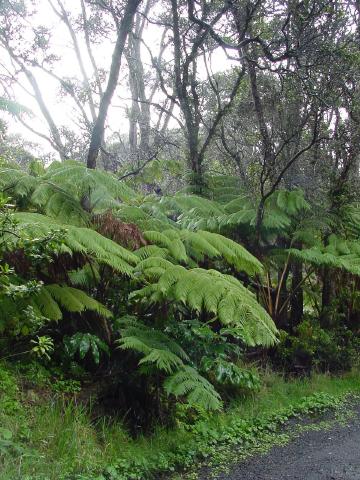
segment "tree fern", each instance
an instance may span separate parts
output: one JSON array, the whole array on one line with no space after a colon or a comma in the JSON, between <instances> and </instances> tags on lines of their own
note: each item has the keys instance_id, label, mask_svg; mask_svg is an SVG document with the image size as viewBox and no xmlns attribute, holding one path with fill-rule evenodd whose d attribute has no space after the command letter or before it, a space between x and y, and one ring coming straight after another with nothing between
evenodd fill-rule
<instances>
[{"instance_id":1,"label":"tree fern","mask_svg":"<svg viewBox=\"0 0 360 480\"><path fill-rule=\"evenodd\" d=\"M144 237L150 242L158 245L158 246L166 248L174 259L179 262L187 262L187 256L186 249L177 232L172 230L165 230L164 232L148 231L144 232Z\"/></svg>"},{"instance_id":2,"label":"tree fern","mask_svg":"<svg viewBox=\"0 0 360 480\"><path fill-rule=\"evenodd\" d=\"M85 196L89 196L89 204L92 211L96 212L105 210L110 207L118 205L123 202L127 202L136 197L135 192L123 182L119 181L113 174L99 170L89 169L83 164L79 162L69 161L63 162L53 162L49 167L43 179L62 186L64 188L75 189L74 194L80 200Z\"/></svg>"},{"instance_id":3,"label":"tree fern","mask_svg":"<svg viewBox=\"0 0 360 480\"><path fill-rule=\"evenodd\" d=\"M66 273L72 285L82 287L88 288L90 286L94 286L101 280L100 277L98 265L92 264L87 263L81 268L75 270L71 270Z\"/></svg>"},{"instance_id":4,"label":"tree fern","mask_svg":"<svg viewBox=\"0 0 360 480\"><path fill-rule=\"evenodd\" d=\"M214 248L218 251L218 255L216 257L225 259L229 265L234 266L237 270L246 272L250 275L262 272L262 264L254 256L238 243L222 235L204 231L199 231L197 235L204 239ZM211 258L211 254L207 256Z\"/></svg>"},{"instance_id":5,"label":"tree fern","mask_svg":"<svg viewBox=\"0 0 360 480\"><path fill-rule=\"evenodd\" d=\"M53 162L43 174L36 176L11 168L1 168L0 173L0 187L15 196L24 199L26 196L29 203L39 209L40 213L43 213L61 221L81 226L88 225L89 221L88 212L101 213L110 208L118 208L124 203L136 198L136 194L123 182L121 182L112 174L98 170L87 169L81 162L65 161L67 162Z\"/></svg>"},{"instance_id":6,"label":"tree fern","mask_svg":"<svg viewBox=\"0 0 360 480\"><path fill-rule=\"evenodd\" d=\"M73 192L66 189L47 180L45 181L42 176L38 177L31 175L13 168L4 168L0 170L0 188L10 194L14 199L20 203L22 207L26 204L30 207L36 208L39 213L43 213L52 218L75 225L84 226L89 224L89 215L82 207L79 200L74 197Z\"/></svg>"},{"instance_id":7,"label":"tree fern","mask_svg":"<svg viewBox=\"0 0 360 480\"><path fill-rule=\"evenodd\" d=\"M226 203L222 200L216 200L222 197L220 192L211 199L189 194L179 193L173 196L151 199L147 201L147 210L152 216L156 216L164 221L166 218L175 219L178 226L191 230L203 230L220 233L227 229L234 229L238 227L254 230L257 220L257 208L259 200L243 192L238 188L229 188L232 192L230 201ZM280 232L289 227L296 215L309 209L309 205L304 198L303 192L299 190L286 191L286 190L275 191L266 201L262 228L264 232ZM223 188L225 194L228 187L220 185L219 189Z\"/></svg>"},{"instance_id":8,"label":"tree fern","mask_svg":"<svg viewBox=\"0 0 360 480\"><path fill-rule=\"evenodd\" d=\"M111 312L100 303L85 293L84 291L64 285L54 284L44 286L44 289L49 293L53 300L57 302L59 306L70 312L82 313L87 310L91 310L96 312L103 317L111 317ZM39 298L36 298L36 302L39 303ZM41 291L39 295L41 296Z\"/></svg>"}]
</instances>

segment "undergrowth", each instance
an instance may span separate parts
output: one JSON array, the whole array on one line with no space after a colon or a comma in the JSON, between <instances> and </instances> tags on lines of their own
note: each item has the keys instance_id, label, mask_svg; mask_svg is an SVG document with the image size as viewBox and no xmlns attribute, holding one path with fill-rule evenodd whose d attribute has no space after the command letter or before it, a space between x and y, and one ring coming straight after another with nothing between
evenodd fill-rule
<instances>
[{"instance_id":1,"label":"undergrowth","mask_svg":"<svg viewBox=\"0 0 360 480\"><path fill-rule=\"evenodd\" d=\"M250 453L265 450L270 445L288 441L288 436L280 428L290 420L303 415L320 414L330 409L340 409L347 394L360 392L359 374L355 372L339 377L315 375L310 378L287 381L281 376L265 372L263 376L263 387L256 397L249 396L234 402L224 413L213 415L199 412L191 421L189 415L178 413L177 427L169 430L160 427L149 437L130 438L121 422L103 420L94 422L87 410L66 395L56 394L42 401L17 386L18 378L3 364L0 369L0 480L131 480L157 478L161 475L177 471L185 471L196 463L203 462L212 466L220 465L235 451L238 459Z\"/></svg>"}]
</instances>

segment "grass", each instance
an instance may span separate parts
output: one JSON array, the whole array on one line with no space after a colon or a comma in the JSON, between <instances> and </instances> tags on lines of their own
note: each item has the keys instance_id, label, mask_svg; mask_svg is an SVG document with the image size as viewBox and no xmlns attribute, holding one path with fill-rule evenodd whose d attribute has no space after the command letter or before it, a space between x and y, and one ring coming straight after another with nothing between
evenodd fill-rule
<instances>
[{"instance_id":1,"label":"grass","mask_svg":"<svg viewBox=\"0 0 360 480\"><path fill-rule=\"evenodd\" d=\"M157 478L158 472L170 472L183 466L192 465L196 461L215 456L217 451L223 455L228 445L241 444L243 448L260 440L269 441L268 437L286 419L301 412L316 411L328 407L349 392L360 393L360 374L354 371L343 376L314 375L310 378L287 381L281 376L270 373L264 373L262 390L253 396L241 399L231 405L228 410L220 414L207 416L190 426L182 424L171 430L159 429L150 437L141 437L135 440L130 438L121 423L99 422L94 426L85 409L73 402L56 401L48 400L41 405L19 404L17 391L5 394L4 381L0 373L0 392L3 385L0 415L0 480L114 480ZM310 397L319 392L326 395L321 397ZM7 378L8 383L15 380Z\"/></svg>"}]
</instances>

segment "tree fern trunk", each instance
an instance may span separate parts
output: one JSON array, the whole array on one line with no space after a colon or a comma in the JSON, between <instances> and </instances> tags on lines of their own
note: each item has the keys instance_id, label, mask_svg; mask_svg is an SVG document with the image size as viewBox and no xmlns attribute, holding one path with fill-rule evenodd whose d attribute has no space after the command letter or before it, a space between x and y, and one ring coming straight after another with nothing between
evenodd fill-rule
<instances>
[{"instance_id":1,"label":"tree fern trunk","mask_svg":"<svg viewBox=\"0 0 360 480\"><path fill-rule=\"evenodd\" d=\"M322 327L326 327L329 325L330 317L330 310L334 287L333 286L332 274L331 269L325 267L323 270L323 276L322 274L323 279L322 300L322 309L320 317L320 322Z\"/></svg>"},{"instance_id":2,"label":"tree fern trunk","mask_svg":"<svg viewBox=\"0 0 360 480\"><path fill-rule=\"evenodd\" d=\"M288 294L287 281L290 271L288 267L284 274L281 269L278 273L278 283L281 281L280 291L278 294L279 296L278 308L276 310L275 314L276 318L274 319L275 323L278 328L287 329L288 325L288 308L281 309L281 306L286 302L288 298ZM281 275L283 275L283 279L281 280Z\"/></svg>"},{"instance_id":3,"label":"tree fern trunk","mask_svg":"<svg viewBox=\"0 0 360 480\"><path fill-rule=\"evenodd\" d=\"M292 275L292 292L295 292L292 297L291 302L291 307L290 328L292 329L298 325L301 321L303 316L303 290L302 286L299 286L303 280L302 263L296 263L291 267Z\"/></svg>"}]
</instances>

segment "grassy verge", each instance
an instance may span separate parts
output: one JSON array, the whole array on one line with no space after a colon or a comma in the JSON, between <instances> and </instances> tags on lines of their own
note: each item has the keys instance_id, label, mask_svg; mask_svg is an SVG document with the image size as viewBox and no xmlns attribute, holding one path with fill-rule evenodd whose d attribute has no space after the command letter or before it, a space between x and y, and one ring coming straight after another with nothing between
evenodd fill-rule
<instances>
[{"instance_id":1,"label":"grassy verge","mask_svg":"<svg viewBox=\"0 0 360 480\"><path fill-rule=\"evenodd\" d=\"M153 436L132 440L120 423L112 424L101 422L93 425L85 409L72 402L48 401L40 405L18 400L20 393L14 386L14 379L8 371L0 370L0 480L120 480L158 478L161 472L169 472L192 465L209 457L216 465L236 443L237 451L245 453L270 443L276 437L281 439L278 434L280 426L289 419L303 414L320 413L327 409L339 407L347 393L360 393L360 375L356 371L340 377L333 377L325 375L315 375L311 378L288 381L277 375L265 373L262 390L256 396L236 401L226 412L206 417L190 425L180 425L171 431L158 428Z\"/></svg>"}]
</instances>

